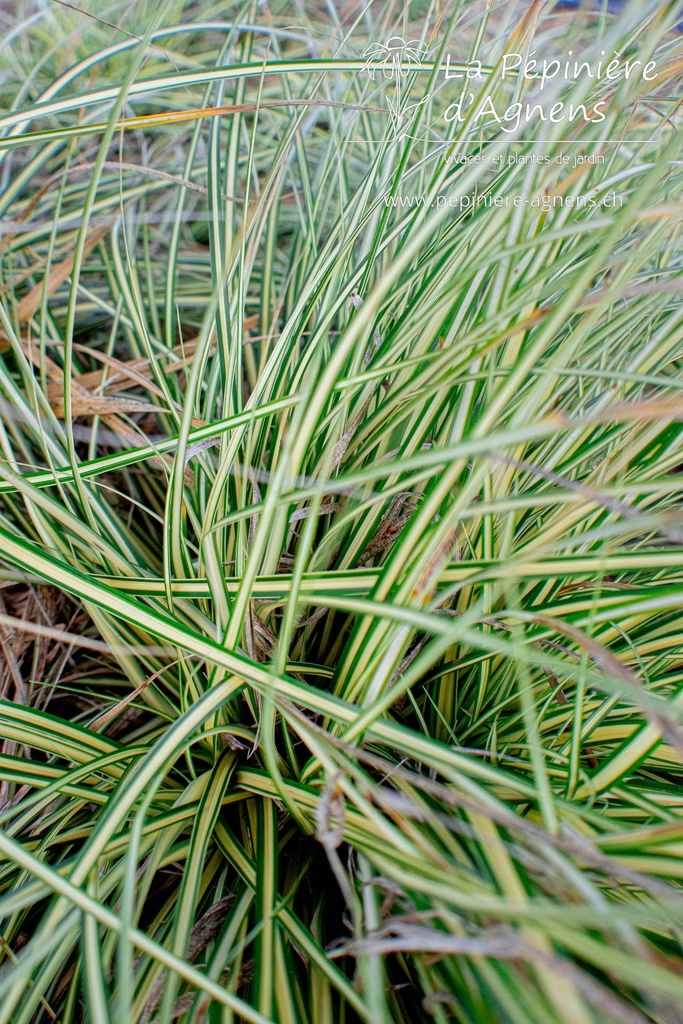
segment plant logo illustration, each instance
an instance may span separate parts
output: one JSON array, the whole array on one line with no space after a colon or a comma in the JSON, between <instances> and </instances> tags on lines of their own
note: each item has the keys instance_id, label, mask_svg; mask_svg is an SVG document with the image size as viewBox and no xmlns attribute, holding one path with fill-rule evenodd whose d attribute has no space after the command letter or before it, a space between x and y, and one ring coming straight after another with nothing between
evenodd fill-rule
<instances>
[{"instance_id":1,"label":"plant logo illustration","mask_svg":"<svg viewBox=\"0 0 683 1024\"><path fill-rule=\"evenodd\" d=\"M406 132L399 133L403 122L409 122L417 108L427 101L428 96L423 97L419 102L401 107L402 80L411 72L421 69L428 52L428 46L420 40L406 40L401 36L391 36L385 43L374 43L364 52L365 63L362 69L374 82L376 73L381 73L382 77L394 82L394 97L387 96L387 102L395 138L406 138Z\"/></svg>"}]
</instances>

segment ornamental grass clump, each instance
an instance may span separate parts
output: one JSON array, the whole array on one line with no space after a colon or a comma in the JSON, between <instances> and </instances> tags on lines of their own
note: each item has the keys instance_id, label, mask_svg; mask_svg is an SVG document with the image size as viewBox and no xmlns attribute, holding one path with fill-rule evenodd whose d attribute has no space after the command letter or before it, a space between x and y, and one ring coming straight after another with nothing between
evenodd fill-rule
<instances>
[{"instance_id":1,"label":"ornamental grass clump","mask_svg":"<svg viewBox=\"0 0 683 1024\"><path fill-rule=\"evenodd\" d=\"M683 788L683 356L680 0L570 9L550 3L222 4L148 0L99 6L17 1L0 12L0 901L0 1024L353 1024L675 1024L683 1019ZM581 60L641 61L648 75L533 77L569 49Z\"/></svg>"}]
</instances>

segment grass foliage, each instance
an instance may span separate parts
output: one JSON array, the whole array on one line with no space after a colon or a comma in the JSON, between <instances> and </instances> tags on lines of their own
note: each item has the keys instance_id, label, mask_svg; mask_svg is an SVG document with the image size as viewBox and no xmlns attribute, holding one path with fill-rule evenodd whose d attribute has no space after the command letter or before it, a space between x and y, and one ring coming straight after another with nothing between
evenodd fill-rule
<instances>
[{"instance_id":1,"label":"grass foliage","mask_svg":"<svg viewBox=\"0 0 683 1024\"><path fill-rule=\"evenodd\" d=\"M3 7L0 47L0 503L1 611L0 1024L263 1023L657 1024L682 1021L683 673L683 312L681 285L680 2L633 3L622 13L558 10L548 3L273 4L142 0L82 6L21 0ZM455 87L436 70L446 52L494 65L506 49L587 50L600 46L657 60L658 79L601 84L609 108L603 125L545 124L542 145L524 125L514 145L497 127L442 119ZM623 194L624 207L458 208L387 203L385 197L461 195L477 189L500 194ZM399 34L430 46L425 66L400 78L407 132L393 131L385 101L397 84L362 72L365 47ZM548 154L549 163L459 164L483 133L488 153ZM502 101L503 84L490 76L472 88ZM601 153L603 165L573 164L575 154Z\"/></svg>"}]
</instances>

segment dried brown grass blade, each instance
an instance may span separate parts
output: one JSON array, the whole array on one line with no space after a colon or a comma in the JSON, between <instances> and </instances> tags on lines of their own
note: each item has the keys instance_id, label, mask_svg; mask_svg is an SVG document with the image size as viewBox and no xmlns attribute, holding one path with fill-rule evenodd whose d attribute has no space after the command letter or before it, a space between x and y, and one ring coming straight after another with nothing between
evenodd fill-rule
<instances>
[{"instance_id":1,"label":"dried brown grass blade","mask_svg":"<svg viewBox=\"0 0 683 1024\"><path fill-rule=\"evenodd\" d=\"M33 287L16 307L16 316L19 323L27 322L38 310L46 293L49 298L68 278L72 272L75 260L75 253L72 253L69 257L52 267L47 279ZM86 238L83 255L88 255L110 230L110 225L93 229Z\"/></svg>"}]
</instances>

